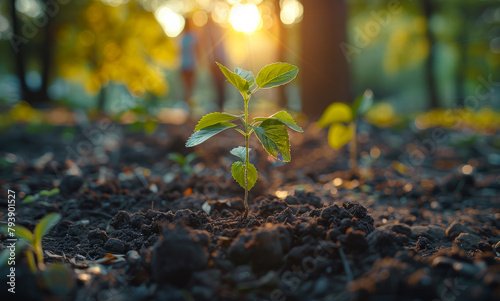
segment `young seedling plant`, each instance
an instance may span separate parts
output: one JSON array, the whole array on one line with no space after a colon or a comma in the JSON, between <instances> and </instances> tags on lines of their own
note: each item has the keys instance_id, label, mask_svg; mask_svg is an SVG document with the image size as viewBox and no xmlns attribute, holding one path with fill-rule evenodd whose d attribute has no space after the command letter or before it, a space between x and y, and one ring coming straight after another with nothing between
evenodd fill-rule
<instances>
[{"instance_id":1,"label":"young seedling plant","mask_svg":"<svg viewBox=\"0 0 500 301\"><path fill-rule=\"evenodd\" d=\"M357 175L357 154L356 131L357 123L358 119L366 113L373 103L373 92L370 90L366 90L363 94L359 95L354 101L352 105L340 102L334 102L326 108L318 122L318 125L323 128L329 126L330 126L328 133L328 142L331 147L336 150L340 148L349 142L351 172Z\"/></svg>"},{"instance_id":2,"label":"young seedling plant","mask_svg":"<svg viewBox=\"0 0 500 301\"><path fill-rule=\"evenodd\" d=\"M185 156L179 153L172 153L168 154L168 158L179 165L182 174L185 175L189 176L193 174L193 167L192 169L191 164L196 158L197 160L198 156L195 152L191 152Z\"/></svg>"},{"instance_id":3,"label":"young seedling plant","mask_svg":"<svg viewBox=\"0 0 500 301\"><path fill-rule=\"evenodd\" d=\"M29 265L32 272L41 271L45 270L44 258L42 246L42 238L61 220L61 215L57 213L50 213L40 220L38 224L36 225L33 233L29 230L21 225L7 226L2 227L2 232L6 233L10 237L15 236L27 243L30 247L25 254Z\"/></svg>"},{"instance_id":4,"label":"young seedling plant","mask_svg":"<svg viewBox=\"0 0 500 301\"><path fill-rule=\"evenodd\" d=\"M33 195L29 195L25 198L23 199L22 203L29 203L37 201L41 197L51 197L56 195L60 193L60 192L59 188L53 188L53 189L49 191L47 190L43 190L41 191L37 194Z\"/></svg>"},{"instance_id":5,"label":"young seedling plant","mask_svg":"<svg viewBox=\"0 0 500 301\"><path fill-rule=\"evenodd\" d=\"M245 189L244 205L245 209L243 218L247 217L249 211L248 200L248 192L256 183L258 174L254 165L249 162L249 139L254 132L268 154L277 159L287 162L291 161L289 136L286 127L299 132L303 132L302 128L298 126L290 114L285 111L280 111L268 117L258 117L249 122L248 104L252 96L260 89L267 89L290 83L297 75L299 69L295 66L287 63L277 62L263 67L255 78L252 72L237 67L233 72L221 64L217 63L220 69L230 83L237 88L243 97L244 105L244 113L240 115L235 115L223 112L216 112L205 115L198 123L193 133L186 143L186 147L192 147L200 144L222 131L233 128L245 138L245 145L234 148L229 152L242 160L232 164L231 171L233 177L239 185ZM232 123L237 121L241 124Z\"/></svg>"}]
</instances>

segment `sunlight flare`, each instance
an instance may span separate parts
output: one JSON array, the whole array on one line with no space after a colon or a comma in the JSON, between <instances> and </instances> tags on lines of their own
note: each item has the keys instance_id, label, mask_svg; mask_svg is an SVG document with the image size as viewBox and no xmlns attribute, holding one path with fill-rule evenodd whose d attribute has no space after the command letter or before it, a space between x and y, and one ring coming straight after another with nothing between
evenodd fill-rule
<instances>
[{"instance_id":1,"label":"sunlight flare","mask_svg":"<svg viewBox=\"0 0 500 301\"><path fill-rule=\"evenodd\" d=\"M241 4L237 4L232 7L229 18L230 22L232 26L236 31L243 32L248 34L254 32L258 27L261 20L261 16L259 11L256 5L250 3L245 5Z\"/></svg>"}]
</instances>

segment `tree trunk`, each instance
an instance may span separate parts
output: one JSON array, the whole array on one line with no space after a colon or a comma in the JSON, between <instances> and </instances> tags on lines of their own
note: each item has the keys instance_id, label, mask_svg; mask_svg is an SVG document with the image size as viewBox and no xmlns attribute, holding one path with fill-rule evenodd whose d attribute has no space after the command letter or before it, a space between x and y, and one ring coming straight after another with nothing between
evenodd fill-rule
<instances>
[{"instance_id":1,"label":"tree trunk","mask_svg":"<svg viewBox=\"0 0 500 301\"><path fill-rule=\"evenodd\" d=\"M275 0L275 8L278 13L277 32L277 37L279 41L278 46L277 44L278 50L278 60L284 62L285 60L285 54L286 48L285 46L287 42L287 34L286 29L283 25L283 23L279 21L280 4L280 0ZM278 86L277 89L277 103L279 107L283 108L287 107L288 102L287 102L285 90L285 86Z\"/></svg>"},{"instance_id":2,"label":"tree trunk","mask_svg":"<svg viewBox=\"0 0 500 301\"><path fill-rule=\"evenodd\" d=\"M44 40L42 46L40 58L41 62L41 75L42 81L38 97L39 101L44 102L49 102L48 90L50 78L50 73L52 64L54 40L53 31L54 17L47 15L47 23L44 29ZM50 0L45 0L46 5L48 6Z\"/></svg>"},{"instance_id":3,"label":"tree trunk","mask_svg":"<svg viewBox=\"0 0 500 301\"><path fill-rule=\"evenodd\" d=\"M346 18L347 10L344 0L309 0L302 2L304 6L304 14L302 22L301 43L302 61L300 74L302 85L302 111L312 120L317 120L329 104L335 101L351 101L352 97L350 89L349 72L348 62L341 49L340 44L347 43L346 24Z\"/></svg>"},{"instance_id":4,"label":"tree trunk","mask_svg":"<svg viewBox=\"0 0 500 301\"><path fill-rule=\"evenodd\" d=\"M103 84L100 89L98 96L97 109L98 111L104 113L106 108L106 93L107 85Z\"/></svg>"},{"instance_id":5,"label":"tree trunk","mask_svg":"<svg viewBox=\"0 0 500 301\"><path fill-rule=\"evenodd\" d=\"M25 78L25 64L22 46L23 43L26 43L27 40L22 37L21 34L20 25L16 10L15 5L16 0L11 0L10 11L12 23L13 31L13 37L11 40L14 58L15 59L16 71L19 80L21 92L21 98L27 102L31 102L32 95L31 91L28 87Z\"/></svg>"},{"instance_id":6,"label":"tree trunk","mask_svg":"<svg viewBox=\"0 0 500 301\"><path fill-rule=\"evenodd\" d=\"M436 79L434 71L435 65L435 51L436 39L430 27L430 20L434 13L434 7L431 0L423 0L422 5L424 16L426 20L426 35L429 46L429 54L426 60L425 65L425 72L427 87L428 91L429 103L430 108L435 108L439 107L438 95L437 90Z\"/></svg>"},{"instance_id":7,"label":"tree trunk","mask_svg":"<svg viewBox=\"0 0 500 301\"><path fill-rule=\"evenodd\" d=\"M54 41L52 35L52 18L48 17L48 22L44 28L44 39L39 52L39 56L41 68L41 74L42 82L39 91L34 91L29 88L26 82L26 64L25 66L26 59L23 44L29 43L29 40L22 35L21 24L17 14L15 6L16 0L11 0L10 11L13 30L13 36L11 40L17 75L19 79L21 99L36 107L44 106L49 101L48 92L48 88L50 77L50 71L52 60L52 49Z\"/></svg>"},{"instance_id":8,"label":"tree trunk","mask_svg":"<svg viewBox=\"0 0 500 301\"><path fill-rule=\"evenodd\" d=\"M465 87L465 81L467 70L468 60L467 56L468 48L467 36L468 37L467 31L466 24L462 29L458 39L459 49L459 59L457 68L456 79L456 106L460 107L464 106L466 94Z\"/></svg>"}]
</instances>

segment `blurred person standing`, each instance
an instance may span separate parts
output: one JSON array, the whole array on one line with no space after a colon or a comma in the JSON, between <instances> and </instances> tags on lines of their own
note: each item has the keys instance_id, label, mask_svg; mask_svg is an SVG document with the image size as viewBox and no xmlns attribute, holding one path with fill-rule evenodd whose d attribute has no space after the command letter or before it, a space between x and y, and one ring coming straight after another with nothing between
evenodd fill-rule
<instances>
[{"instance_id":1,"label":"blurred person standing","mask_svg":"<svg viewBox=\"0 0 500 301\"><path fill-rule=\"evenodd\" d=\"M181 64L180 68L182 80L184 87L184 100L189 108L190 106L196 79L196 54L198 45L198 38L195 33L190 19L188 18L185 23L184 31L181 37Z\"/></svg>"},{"instance_id":2,"label":"blurred person standing","mask_svg":"<svg viewBox=\"0 0 500 301\"><path fill-rule=\"evenodd\" d=\"M225 100L225 84L226 80L223 74L215 63L218 62L224 65L227 65L226 53L223 42L224 36L220 27L213 22L213 20L209 19L205 27L207 40L206 44L207 52L206 54L208 58L209 62L209 67L217 94L217 104L219 111L223 111L223 108Z\"/></svg>"}]
</instances>

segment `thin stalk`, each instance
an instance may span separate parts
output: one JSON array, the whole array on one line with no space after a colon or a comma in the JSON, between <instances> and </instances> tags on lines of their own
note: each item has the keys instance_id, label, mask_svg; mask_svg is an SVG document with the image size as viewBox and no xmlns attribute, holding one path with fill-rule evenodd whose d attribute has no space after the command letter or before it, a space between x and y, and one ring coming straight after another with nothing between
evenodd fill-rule
<instances>
[{"instance_id":1,"label":"thin stalk","mask_svg":"<svg viewBox=\"0 0 500 301\"><path fill-rule=\"evenodd\" d=\"M37 267L35 262L35 258L33 254L34 253L30 251L26 251L25 253L28 263L29 266L31 271L34 273L37 271Z\"/></svg>"},{"instance_id":2,"label":"thin stalk","mask_svg":"<svg viewBox=\"0 0 500 301\"><path fill-rule=\"evenodd\" d=\"M45 268L44 261L43 250L41 245L41 241L38 241L34 243L35 248L35 252L38 266L39 270L43 270Z\"/></svg>"},{"instance_id":3,"label":"thin stalk","mask_svg":"<svg viewBox=\"0 0 500 301\"><path fill-rule=\"evenodd\" d=\"M354 121L350 123L351 130L353 135L350 141L350 158L351 170L353 174L357 174L358 173L357 168L357 150L356 131L356 122Z\"/></svg>"},{"instance_id":4,"label":"thin stalk","mask_svg":"<svg viewBox=\"0 0 500 301\"><path fill-rule=\"evenodd\" d=\"M249 141L250 133L248 121L248 107L249 97L245 97L245 145L246 149L245 168L245 191L244 204L245 208L244 217L245 219L247 216L249 211L248 200L248 175L249 153Z\"/></svg>"}]
</instances>

